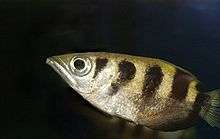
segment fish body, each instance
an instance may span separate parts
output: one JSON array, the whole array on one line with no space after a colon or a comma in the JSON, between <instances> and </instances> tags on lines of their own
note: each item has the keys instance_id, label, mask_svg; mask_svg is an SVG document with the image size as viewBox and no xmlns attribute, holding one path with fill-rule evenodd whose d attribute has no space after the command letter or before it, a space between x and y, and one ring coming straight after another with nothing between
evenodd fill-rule
<instances>
[{"instance_id":1,"label":"fish body","mask_svg":"<svg viewBox=\"0 0 220 139\"><path fill-rule=\"evenodd\" d=\"M213 98L218 101L213 105L213 109L219 106L219 93L214 92L213 95L201 93L199 89L200 83L198 79L194 75L187 71L164 60L144 57L134 56L123 54L108 53L102 52L91 52L87 53L77 53L54 56L47 59L47 63L52 66L67 83L87 101L100 110L110 115L120 117L140 125L144 125L154 130L171 131L182 129L190 127L196 123L201 116L204 119L214 126L219 126L219 123L212 119L206 114L210 112L208 107L212 106ZM217 114L217 119L220 117Z\"/></svg>"}]
</instances>

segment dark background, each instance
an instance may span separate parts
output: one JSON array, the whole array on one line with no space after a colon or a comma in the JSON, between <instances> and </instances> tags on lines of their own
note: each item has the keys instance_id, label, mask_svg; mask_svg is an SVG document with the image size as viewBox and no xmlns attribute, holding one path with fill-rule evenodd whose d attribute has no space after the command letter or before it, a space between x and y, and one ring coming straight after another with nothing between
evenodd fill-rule
<instances>
[{"instance_id":1,"label":"dark background","mask_svg":"<svg viewBox=\"0 0 220 139\"><path fill-rule=\"evenodd\" d=\"M186 68L196 75L210 90L215 89L220 87L220 77L219 73L220 69L220 2L212 0L204 2L200 1L192 0L183 1L179 0L169 0L164 2L156 0L45 0L19 1L14 0L10 1L0 2L0 41L1 63L0 67L1 79L1 103L3 107L0 114L1 122L0 138L18 139L28 139L32 138L41 139L56 139L64 138L68 139L77 138L95 138L98 136L105 139L105 133L95 133L103 131L97 128L86 118L84 118L72 110L70 102L76 100L71 97L74 91L67 86L50 67L45 64L46 58L53 55L75 52L102 51L122 53L161 58ZM220 130L209 126L204 121L200 121L196 128L198 132L197 137L204 139L210 138L215 139L220 138ZM83 100L79 97L79 104Z\"/></svg>"}]
</instances>

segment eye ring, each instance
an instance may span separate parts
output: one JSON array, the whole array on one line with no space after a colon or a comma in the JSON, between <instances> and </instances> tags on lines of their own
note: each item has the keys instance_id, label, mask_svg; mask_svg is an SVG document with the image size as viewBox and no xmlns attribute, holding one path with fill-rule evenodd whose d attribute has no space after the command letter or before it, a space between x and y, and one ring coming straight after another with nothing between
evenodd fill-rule
<instances>
[{"instance_id":1,"label":"eye ring","mask_svg":"<svg viewBox=\"0 0 220 139\"><path fill-rule=\"evenodd\" d=\"M70 68L72 71L72 73L78 76L84 76L86 75L91 71L92 67L91 60L87 57L83 57L75 56L77 57L73 57L70 62Z\"/></svg>"}]
</instances>

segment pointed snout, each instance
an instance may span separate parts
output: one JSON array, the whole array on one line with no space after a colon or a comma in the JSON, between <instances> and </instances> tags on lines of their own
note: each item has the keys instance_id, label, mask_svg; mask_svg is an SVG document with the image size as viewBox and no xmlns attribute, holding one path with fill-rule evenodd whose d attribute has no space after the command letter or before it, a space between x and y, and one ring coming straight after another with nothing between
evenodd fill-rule
<instances>
[{"instance_id":1,"label":"pointed snout","mask_svg":"<svg viewBox=\"0 0 220 139\"><path fill-rule=\"evenodd\" d=\"M51 65L55 63L53 62L53 60L54 62L53 57L48 57L46 60L46 64Z\"/></svg>"},{"instance_id":2,"label":"pointed snout","mask_svg":"<svg viewBox=\"0 0 220 139\"><path fill-rule=\"evenodd\" d=\"M70 70L68 66L67 60L64 56L60 55L62 56L53 56L46 59L46 64L48 64L50 66L63 78L71 87L75 85L73 84L76 84L73 78Z\"/></svg>"}]
</instances>

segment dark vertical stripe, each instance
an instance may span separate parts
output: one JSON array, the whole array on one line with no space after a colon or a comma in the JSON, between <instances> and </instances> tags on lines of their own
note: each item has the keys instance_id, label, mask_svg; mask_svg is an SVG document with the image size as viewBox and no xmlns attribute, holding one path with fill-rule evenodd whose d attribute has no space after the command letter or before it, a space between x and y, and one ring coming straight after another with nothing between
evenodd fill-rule
<instances>
[{"instance_id":1,"label":"dark vertical stripe","mask_svg":"<svg viewBox=\"0 0 220 139\"><path fill-rule=\"evenodd\" d=\"M190 83L193 79L193 77L189 74L179 69L176 69L176 73L175 73L172 87L171 98L181 101L181 100L185 99L186 96L188 92L188 88Z\"/></svg>"},{"instance_id":2,"label":"dark vertical stripe","mask_svg":"<svg viewBox=\"0 0 220 139\"><path fill-rule=\"evenodd\" d=\"M126 84L135 77L136 72L136 68L134 64L131 62L123 60L123 62L122 60L119 64L119 68L118 73L119 71L119 76L116 81L117 82L113 82L111 85L112 89L112 95L116 94L121 86L125 85Z\"/></svg>"},{"instance_id":3,"label":"dark vertical stripe","mask_svg":"<svg viewBox=\"0 0 220 139\"><path fill-rule=\"evenodd\" d=\"M98 74L99 72L103 70L103 68L107 65L108 61L108 59L104 58L97 58L96 61L96 65L95 72L93 78L95 78Z\"/></svg>"},{"instance_id":4,"label":"dark vertical stripe","mask_svg":"<svg viewBox=\"0 0 220 139\"><path fill-rule=\"evenodd\" d=\"M155 95L156 91L159 87L162 81L164 75L160 67L156 65L152 67L148 69L148 68L146 69L145 78L143 85L142 94L144 98L154 97L153 96Z\"/></svg>"},{"instance_id":5,"label":"dark vertical stripe","mask_svg":"<svg viewBox=\"0 0 220 139\"><path fill-rule=\"evenodd\" d=\"M202 92L207 92L208 91L207 86L205 86L202 82L198 82L196 85L196 87L197 91Z\"/></svg>"},{"instance_id":6,"label":"dark vertical stripe","mask_svg":"<svg viewBox=\"0 0 220 139\"><path fill-rule=\"evenodd\" d=\"M120 72L118 80L120 82L126 82L133 79L135 77L136 69L133 63L132 63L128 61L121 61L119 64L119 72Z\"/></svg>"}]
</instances>

